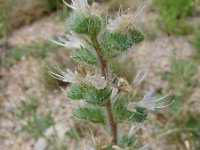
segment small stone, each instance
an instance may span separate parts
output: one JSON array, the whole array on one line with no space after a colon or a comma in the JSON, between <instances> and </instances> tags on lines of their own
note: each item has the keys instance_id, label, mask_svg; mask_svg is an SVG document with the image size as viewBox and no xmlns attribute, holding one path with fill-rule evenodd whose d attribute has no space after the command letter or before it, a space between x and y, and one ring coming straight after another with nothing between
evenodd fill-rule
<instances>
[{"instance_id":1,"label":"small stone","mask_svg":"<svg viewBox=\"0 0 200 150\"><path fill-rule=\"evenodd\" d=\"M47 146L47 143L46 139L42 138L39 138L35 144L33 150L45 150Z\"/></svg>"},{"instance_id":2,"label":"small stone","mask_svg":"<svg viewBox=\"0 0 200 150\"><path fill-rule=\"evenodd\" d=\"M52 126L47 129L44 134L47 138L48 137L55 134L55 136L56 134L61 141L65 138L64 137L66 132L70 130L70 127L66 125L59 123L61 124L57 124L54 126Z\"/></svg>"}]
</instances>

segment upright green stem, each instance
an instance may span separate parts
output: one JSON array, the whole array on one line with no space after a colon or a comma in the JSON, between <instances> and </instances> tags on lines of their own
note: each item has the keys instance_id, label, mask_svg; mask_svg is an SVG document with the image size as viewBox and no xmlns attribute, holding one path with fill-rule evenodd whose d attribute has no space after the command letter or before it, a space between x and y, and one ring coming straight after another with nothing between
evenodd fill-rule
<instances>
[{"instance_id":1,"label":"upright green stem","mask_svg":"<svg viewBox=\"0 0 200 150\"><path fill-rule=\"evenodd\" d=\"M103 52L102 51L99 45L98 41L96 37L91 36L92 42L93 45L96 51L96 53L99 59L101 69L101 73L106 79L107 77L108 70L107 66L107 62L104 58ZM106 104L106 109L108 114L109 122L111 130L112 138L113 136L112 142L113 144L117 144L117 124L115 122L112 110L112 107L110 99L109 98L107 105Z\"/></svg>"}]
</instances>

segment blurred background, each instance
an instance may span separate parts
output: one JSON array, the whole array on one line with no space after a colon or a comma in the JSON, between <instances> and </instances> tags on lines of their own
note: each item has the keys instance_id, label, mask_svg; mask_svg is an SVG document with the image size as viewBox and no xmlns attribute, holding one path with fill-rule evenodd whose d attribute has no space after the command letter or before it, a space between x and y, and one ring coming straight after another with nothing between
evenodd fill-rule
<instances>
[{"instance_id":1,"label":"blurred background","mask_svg":"<svg viewBox=\"0 0 200 150\"><path fill-rule=\"evenodd\" d=\"M52 64L56 64L63 68L73 68L77 64L70 59L70 50L56 45L47 40L47 37L60 34L67 30L66 18L69 16L71 10L64 6L60 0L1 0L0 3L0 150L81 150L87 142L91 140L91 135L88 129L92 129L96 138L104 139L108 138L102 126L95 126L72 118L72 109L69 102L59 88L67 86L50 77L47 72L49 68ZM132 8L133 13L145 3L147 4L146 8L137 17L135 21L137 28L141 29L144 33L146 38L144 42L118 59L113 60L112 68L117 75L131 82L138 69L149 69L148 75L143 86L144 91L150 89L155 91L156 95L163 95L172 90L172 97L175 101L171 107L160 110L150 113L148 122L144 124L143 137L146 141L155 142L153 150L200 150L200 0L195 0L95 0L102 5L102 9L108 8L110 14L114 15L120 6L124 8Z\"/></svg>"}]
</instances>

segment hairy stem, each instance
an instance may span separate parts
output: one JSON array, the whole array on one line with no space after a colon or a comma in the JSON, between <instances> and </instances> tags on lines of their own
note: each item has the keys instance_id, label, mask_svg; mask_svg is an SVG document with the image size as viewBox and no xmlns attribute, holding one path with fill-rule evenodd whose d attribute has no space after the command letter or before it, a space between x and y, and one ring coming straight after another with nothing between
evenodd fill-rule
<instances>
[{"instance_id":1,"label":"hairy stem","mask_svg":"<svg viewBox=\"0 0 200 150\"><path fill-rule=\"evenodd\" d=\"M96 37L92 37L91 35L92 42L94 47L96 51L96 53L99 59L101 69L101 73L106 79L107 77L108 70L107 66L107 62L104 58L103 52L102 51L99 45L98 41ZM111 101L109 99L108 102L106 106L106 109L108 114L109 122L111 130L112 138L113 136L112 142L113 144L117 144L117 124L115 122L113 114L112 109Z\"/></svg>"}]
</instances>

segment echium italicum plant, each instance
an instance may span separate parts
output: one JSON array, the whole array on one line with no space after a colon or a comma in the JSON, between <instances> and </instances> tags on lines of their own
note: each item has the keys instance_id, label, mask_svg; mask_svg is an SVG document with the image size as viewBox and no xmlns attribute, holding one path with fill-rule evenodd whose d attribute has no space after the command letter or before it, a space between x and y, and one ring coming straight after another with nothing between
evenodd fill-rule
<instances>
[{"instance_id":1,"label":"echium italicum plant","mask_svg":"<svg viewBox=\"0 0 200 150\"><path fill-rule=\"evenodd\" d=\"M116 17L114 18L108 16L107 13L99 8L98 4L94 3L90 6L86 0L72 0L71 5L64 1L65 4L73 10L67 22L70 29L70 34L63 34L63 37L51 38L50 40L59 45L69 48L74 49L72 57L79 65L78 69L71 71L73 70L68 69L64 71L57 67L54 68L55 72L51 70L48 74L57 79L69 83L69 85L66 90L62 89L66 95L70 100L78 102L79 106L74 109L73 114L74 117L94 123L98 124L109 125L110 133L111 136L110 145L103 149L113 149L121 147L123 148L128 147L132 149L144 149L149 146L144 144L141 148L135 143L134 136L137 131L140 127L140 124L146 120L148 111L153 111L158 108L166 107L171 104L164 101L165 96L160 98L156 98L152 96L152 92L149 92L142 97L138 92L138 87L146 76L146 74L139 71L131 84L128 83L124 80L116 75L110 70L109 63L112 59L127 51L132 47L140 43L144 40L144 34L134 26L135 16L142 10L140 10L134 14L130 12L129 13L125 13L120 9ZM120 139L120 134L118 128L118 124L127 123L129 122L133 124L128 135ZM99 149L94 143L93 148L85 148L88 149Z\"/></svg>"}]
</instances>

